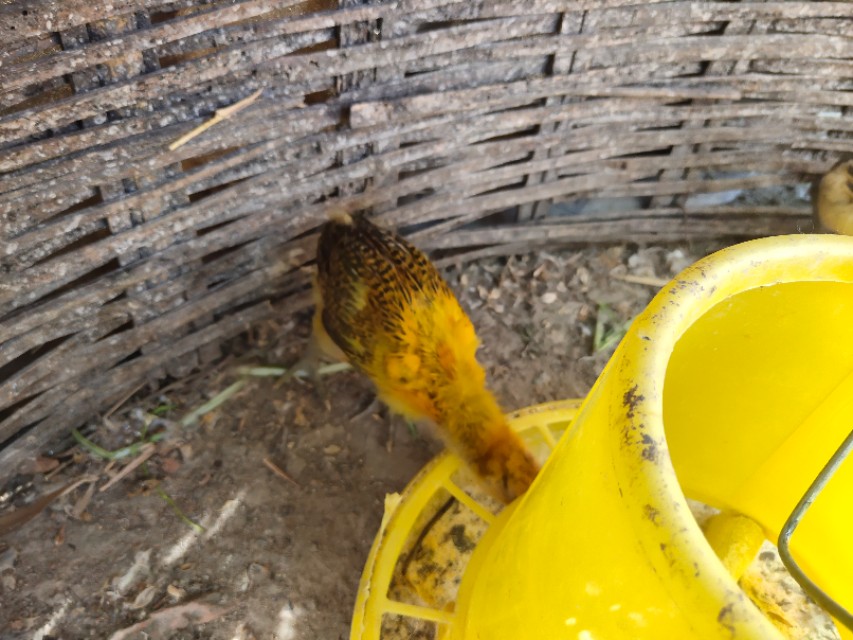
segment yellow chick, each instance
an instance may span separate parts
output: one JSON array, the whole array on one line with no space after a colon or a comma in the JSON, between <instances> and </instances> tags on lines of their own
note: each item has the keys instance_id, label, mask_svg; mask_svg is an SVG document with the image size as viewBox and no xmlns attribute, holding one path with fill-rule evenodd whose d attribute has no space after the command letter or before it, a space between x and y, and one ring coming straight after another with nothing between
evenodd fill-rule
<instances>
[{"instance_id":1,"label":"yellow chick","mask_svg":"<svg viewBox=\"0 0 853 640\"><path fill-rule=\"evenodd\" d=\"M525 492L540 468L506 420L500 406L485 386L485 374L475 355L479 342L472 324L444 279L426 255L393 231L376 226L364 216L343 214L323 225L317 248L317 275L314 288L316 304L311 342L304 361L314 360L319 353L348 362L373 380L380 398L393 410L412 420L425 419L435 424L449 447L467 463L491 494L506 504Z\"/></svg>"},{"instance_id":2,"label":"yellow chick","mask_svg":"<svg viewBox=\"0 0 853 640\"><path fill-rule=\"evenodd\" d=\"M813 196L813 207L816 224L820 230L827 231L843 235L853 235L853 160L846 160L838 163L822 177Z\"/></svg>"}]
</instances>

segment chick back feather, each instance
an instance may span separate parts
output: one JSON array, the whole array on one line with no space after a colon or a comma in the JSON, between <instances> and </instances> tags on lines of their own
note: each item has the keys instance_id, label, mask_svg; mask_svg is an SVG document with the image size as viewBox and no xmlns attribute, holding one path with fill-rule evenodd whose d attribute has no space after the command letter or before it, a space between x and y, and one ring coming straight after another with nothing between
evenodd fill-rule
<instances>
[{"instance_id":1,"label":"chick back feather","mask_svg":"<svg viewBox=\"0 0 853 640\"><path fill-rule=\"evenodd\" d=\"M426 255L393 231L379 227L362 215L337 217L324 224L318 244L317 259L315 333L318 343L338 352L373 381L382 400L395 411L411 419L426 419L436 424L447 443L467 462L496 497L507 502L524 492L539 468L507 423L501 409L485 385L485 373L475 357L479 342L472 324L444 279Z\"/></svg>"}]
</instances>

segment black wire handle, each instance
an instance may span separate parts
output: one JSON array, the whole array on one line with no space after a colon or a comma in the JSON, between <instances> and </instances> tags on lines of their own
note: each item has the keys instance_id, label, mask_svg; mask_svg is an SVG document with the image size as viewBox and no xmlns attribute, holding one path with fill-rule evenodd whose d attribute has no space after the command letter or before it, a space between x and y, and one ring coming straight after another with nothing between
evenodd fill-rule
<instances>
[{"instance_id":1,"label":"black wire handle","mask_svg":"<svg viewBox=\"0 0 853 640\"><path fill-rule=\"evenodd\" d=\"M789 516L780 533L777 546L783 563L791 575L817 604L848 629L853 631L853 614L834 600L819 587L806 575L793 558L790 551L790 540L794 531L808 510L837 470L853 449L853 430L848 436L822 469Z\"/></svg>"}]
</instances>

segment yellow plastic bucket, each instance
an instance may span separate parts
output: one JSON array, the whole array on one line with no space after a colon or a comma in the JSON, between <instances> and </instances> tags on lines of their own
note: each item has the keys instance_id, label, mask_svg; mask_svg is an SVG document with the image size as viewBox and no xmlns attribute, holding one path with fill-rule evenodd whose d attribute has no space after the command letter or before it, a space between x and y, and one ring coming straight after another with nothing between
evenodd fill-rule
<instances>
[{"instance_id":1,"label":"yellow plastic bucket","mask_svg":"<svg viewBox=\"0 0 853 640\"><path fill-rule=\"evenodd\" d=\"M684 495L751 517L774 542L782 525L815 476L853 428L853 238L826 236L787 236L744 243L718 253L687 269L661 292L634 323L526 496L492 520L468 563L455 603L431 615L440 625L440 637L452 640L733 638L762 640L783 637L746 597L709 546L688 508ZM853 461L847 459L808 512L791 540L793 556L819 586L849 610L853 603ZM378 537L365 573L354 619L352 638L375 637L360 633L373 623L371 609L377 555L393 536L406 537L394 528L412 502L404 499Z\"/></svg>"}]
</instances>

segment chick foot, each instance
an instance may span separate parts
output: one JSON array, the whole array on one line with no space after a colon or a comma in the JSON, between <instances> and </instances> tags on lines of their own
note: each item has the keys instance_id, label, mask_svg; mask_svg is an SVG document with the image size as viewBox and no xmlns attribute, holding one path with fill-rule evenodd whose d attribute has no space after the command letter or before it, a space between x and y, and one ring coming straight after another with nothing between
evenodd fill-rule
<instances>
[{"instance_id":1,"label":"chick foot","mask_svg":"<svg viewBox=\"0 0 853 640\"><path fill-rule=\"evenodd\" d=\"M309 341L303 354L300 359L283 374L276 385L277 387L282 385L294 378L300 378L307 377L311 380L315 395L327 408L330 406L328 393L320 371L321 351L316 341L312 336Z\"/></svg>"}]
</instances>

